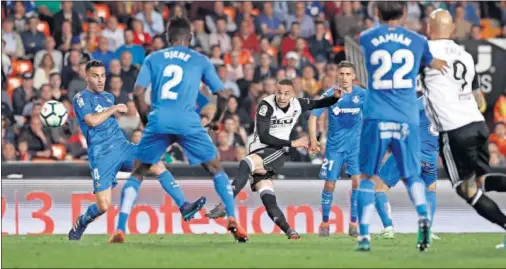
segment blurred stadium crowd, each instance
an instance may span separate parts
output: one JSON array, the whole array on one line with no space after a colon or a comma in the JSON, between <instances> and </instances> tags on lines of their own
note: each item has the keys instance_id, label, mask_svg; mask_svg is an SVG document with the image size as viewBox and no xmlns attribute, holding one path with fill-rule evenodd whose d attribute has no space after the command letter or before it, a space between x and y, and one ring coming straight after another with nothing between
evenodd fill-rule
<instances>
[{"instance_id":1,"label":"blurred stadium crowd","mask_svg":"<svg viewBox=\"0 0 506 269\"><path fill-rule=\"evenodd\" d=\"M142 133L142 126L131 97L135 81L144 58L152 52L166 47L165 24L173 16L185 16L192 20L194 35L191 47L209 56L230 95L228 106L220 131L212 134L223 161L237 161L245 156L248 136L253 132L253 122L257 101L274 92L276 79L289 78L293 80L297 95L312 98L336 84L337 70L336 63L346 58L343 45L345 36L356 36L362 31L379 23L374 2L309 1L305 2L223 2L159 1L155 2L45 1L1 1L2 19L2 161L87 160L86 141L79 129L73 114L71 99L79 91L85 88L85 62L90 59L99 59L107 65L106 89L116 96L116 102L128 104L128 114L117 115L120 126L133 143L138 143ZM409 1L406 22L408 28L424 34L427 15L436 8L448 9L454 16L456 24L455 39L482 39L506 36L506 2L428 1ZM501 96L496 107L495 119L496 125L490 140L491 164L505 166L506 144L506 97ZM61 128L45 128L38 117L41 105L48 100L58 100L65 104L70 114L68 122ZM212 117L215 109L213 99L204 86L200 90L207 97L197 103L197 107L204 123ZM312 155L302 148L291 152L292 161L320 163L322 154ZM167 149L166 162L186 162L185 155L176 144ZM300 120L296 136L305 135L307 115ZM324 144L326 117L321 117L318 127Z\"/></svg>"}]
</instances>

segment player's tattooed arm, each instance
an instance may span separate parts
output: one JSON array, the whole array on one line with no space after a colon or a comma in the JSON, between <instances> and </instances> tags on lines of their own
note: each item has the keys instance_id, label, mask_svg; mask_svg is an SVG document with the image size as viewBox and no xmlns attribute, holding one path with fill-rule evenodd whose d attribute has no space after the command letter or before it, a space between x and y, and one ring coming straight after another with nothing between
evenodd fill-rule
<instances>
[{"instance_id":1,"label":"player's tattooed arm","mask_svg":"<svg viewBox=\"0 0 506 269\"><path fill-rule=\"evenodd\" d=\"M478 107L481 113L483 113L485 112L487 108L487 104L482 91L481 91L478 74L476 72L472 82L472 92L475 99L478 105Z\"/></svg>"},{"instance_id":2,"label":"player's tattooed arm","mask_svg":"<svg viewBox=\"0 0 506 269\"><path fill-rule=\"evenodd\" d=\"M227 104L228 100L227 94L223 91L218 91L220 92L216 93L217 97L217 101L216 110L212 120L210 121L208 125L206 125L206 128L210 128L214 130L218 130L218 123L222 118L226 109Z\"/></svg>"},{"instance_id":3,"label":"player's tattooed arm","mask_svg":"<svg viewBox=\"0 0 506 269\"><path fill-rule=\"evenodd\" d=\"M95 127L101 124L116 113L116 112L125 113L126 113L128 109L127 109L126 105L122 104L118 104L104 111L96 113L90 114L92 113L88 114L84 117L84 120L88 126L93 127Z\"/></svg>"},{"instance_id":4,"label":"player's tattooed arm","mask_svg":"<svg viewBox=\"0 0 506 269\"><path fill-rule=\"evenodd\" d=\"M147 124L147 116L150 111L150 106L146 103L145 96L146 88L137 85L134 89L133 100L142 122L144 126Z\"/></svg>"}]
</instances>

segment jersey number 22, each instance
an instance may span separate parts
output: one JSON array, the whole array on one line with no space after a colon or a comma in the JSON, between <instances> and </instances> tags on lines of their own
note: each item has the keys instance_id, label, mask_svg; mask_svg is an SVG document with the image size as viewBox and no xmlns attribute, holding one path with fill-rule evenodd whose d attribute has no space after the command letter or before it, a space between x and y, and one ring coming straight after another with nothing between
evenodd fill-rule
<instances>
[{"instance_id":1,"label":"jersey number 22","mask_svg":"<svg viewBox=\"0 0 506 269\"><path fill-rule=\"evenodd\" d=\"M412 79L403 79L407 74L413 70L414 64L414 55L409 49L400 49L391 54L385 50L377 50L372 53L370 57L370 61L372 65L380 65L373 74L373 88L379 90L413 88L413 83ZM400 64L405 63L394 72L391 80L382 79L392 68L392 64Z\"/></svg>"},{"instance_id":2,"label":"jersey number 22","mask_svg":"<svg viewBox=\"0 0 506 269\"><path fill-rule=\"evenodd\" d=\"M172 77L170 80L163 84L161 91L161 99L165 99L176 100L178 96L178 93L174 91L171 91L172 89L181 83L183 76L183 70L180 66L176 65L170 65L166 66L163 72L163 76L166 77Z\"/></svg>"}]
</instances>

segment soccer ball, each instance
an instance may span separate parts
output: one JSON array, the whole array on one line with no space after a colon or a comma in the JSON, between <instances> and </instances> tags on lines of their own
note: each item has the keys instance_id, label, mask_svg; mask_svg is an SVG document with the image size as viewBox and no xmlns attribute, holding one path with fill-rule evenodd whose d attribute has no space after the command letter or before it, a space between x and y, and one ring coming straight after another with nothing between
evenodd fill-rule
<instances>
[{"instance_id":1,"label":"soccer ball","mask_svg":"<svg viewBox=\"0 0 506 269\"><path fill-rule=\"evenodd\" d=\"M57 101L52 100L46 102L42 107L39 116L44 126L53 127L58 127L62 126L66 122L68 115L67 111L65 107L62 103Z\"/></svg>"}]
</instances>

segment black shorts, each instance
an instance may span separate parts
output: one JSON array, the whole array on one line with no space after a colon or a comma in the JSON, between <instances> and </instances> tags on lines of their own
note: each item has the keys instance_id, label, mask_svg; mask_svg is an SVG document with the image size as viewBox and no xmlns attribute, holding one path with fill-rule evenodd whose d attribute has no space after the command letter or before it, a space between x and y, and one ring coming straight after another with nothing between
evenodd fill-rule
<instances>
[{"instance_id":1,"label":"black shorts","mask_svg":"<svg viewBox=\"0 0 506 269\"><path fill-rule=\"evenodd\" d=\"M457 184L461 181L472 179L474 175L476 179L490 172L489 160L488 143L489 130L485 122L474 122L457 129L445 132L441 132L439 137L440 155L447 173L453 185Z\"/></svg>"},{"instance_id":2,"label":"black shorts","mask_svg":"<svg viewBox=\"0 0 506 269\"><path fill-rule=\"evenodd\" d=\"M286 158L285 154L288 152L284 149L274 148L265 148L251 153L257 155L261 157L263 161L263 165L267 173L263 175L253 174L250 181L251 188L255 193L256 189L254 187L259 181L271 179L272 176L277 175L284 166Z\"/></svg>"}]
</instances>

